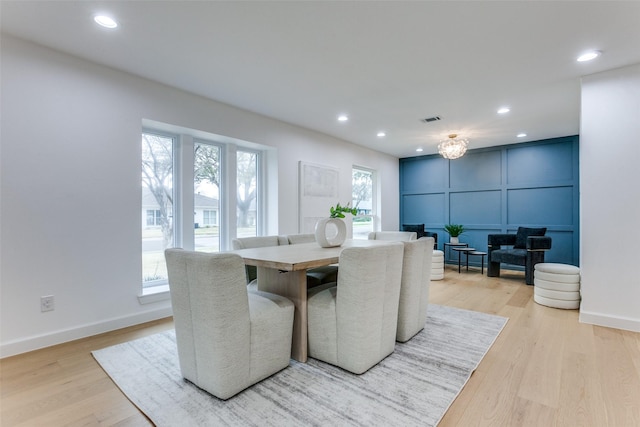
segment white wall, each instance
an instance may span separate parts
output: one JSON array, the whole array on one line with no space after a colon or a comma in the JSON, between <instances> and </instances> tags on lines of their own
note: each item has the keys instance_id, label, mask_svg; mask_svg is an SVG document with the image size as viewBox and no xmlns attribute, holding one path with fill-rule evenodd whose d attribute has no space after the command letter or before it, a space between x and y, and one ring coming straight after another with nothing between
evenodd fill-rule
<instances>
[{"instance_id":1,"label":"white wall","mask_svg":"<svg viewBox=\"0 0 640 427\"><path fill-rule=\"evenodd\" d=\"M398 159L318 133L238 109L4 35L1 41L1 109L2 113L0 174L1 194L0 227L0 356L5 356L170 315L169 301L141 305L138 300L141 279L140 158L140 136L142 119L149 119L270 146L278 156L270 162L278 165L278 186L270 192L270 202L277 200L276 220L270 219L269 233L297 233L298 160L333 166L340 168L340 198L350 200L352 165L366 166L379 171L382 200L382 228L398 229ZM40 313L41 295L55 295L56 311Z\"/></svg>"},{"instance_id":2,"label":"white wall","mask_svg":"<svg viewBox=\"0 0 640 427\"><path fill-rule=\"evenodd\" d=\"M638 266L640 262L638 246L640 237L640 64L588 76L582 79L582 105L580 143L581 231L581 283L582 299L580 317L582 322L636 331L640 331L640 276Z\"/></svg>"}]
</instances>

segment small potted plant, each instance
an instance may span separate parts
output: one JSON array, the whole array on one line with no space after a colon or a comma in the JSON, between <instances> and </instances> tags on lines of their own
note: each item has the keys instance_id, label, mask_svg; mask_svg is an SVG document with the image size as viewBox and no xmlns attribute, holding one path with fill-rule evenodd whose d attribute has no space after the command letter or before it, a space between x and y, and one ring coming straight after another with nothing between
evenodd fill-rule
<instances>
[{"instance_id":1,"label":"small potted plant","mask_svg":"<svg viewBox=\"0 0 640 427\"><path fill-rule=\"evenodd\" d=\"M454 244L458 244L459 242L459 237L464 231L465 230L463 225L459 224L448 224L444 226L445 231L450 235L450 243Z\"/></svg>"},{"instance_id":2,"label":"small potted plant","mask_svg":"<svg viewBox=\"0 0 640 427\"><path fill-rule=\"evenodd\" d=\"M330 207L330 217L333 218L345 218L344 212L345 213L349 213L353 215L357 215L357 209L355 208L351 208L348 203L346 206L341 206L338 202L335 207Z\"/></svg>"}]
</instances>

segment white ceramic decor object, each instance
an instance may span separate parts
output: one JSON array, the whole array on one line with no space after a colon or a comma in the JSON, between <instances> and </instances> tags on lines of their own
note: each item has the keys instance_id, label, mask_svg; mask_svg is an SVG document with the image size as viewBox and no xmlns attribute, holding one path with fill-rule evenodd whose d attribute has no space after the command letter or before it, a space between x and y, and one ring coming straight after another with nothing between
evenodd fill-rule
<instances>
[{"instance_id":1,"label":"white ceramic decor object","mask_svg":"<svg viewBox=\"0 0 640 427\"><path fill-rule=\"evenodd\" d=\"M341 246L344 242L346 238L346 224L342 219L329 217L320 219L316 224L315 233L315 237L318 244L322 247L332 247Z\"/></svg>"}]
</instances>

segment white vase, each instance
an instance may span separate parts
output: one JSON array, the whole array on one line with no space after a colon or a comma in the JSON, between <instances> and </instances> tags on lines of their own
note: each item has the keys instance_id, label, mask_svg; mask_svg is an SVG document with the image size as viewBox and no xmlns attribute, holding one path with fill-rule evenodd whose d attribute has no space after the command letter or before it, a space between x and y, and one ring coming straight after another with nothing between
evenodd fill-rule
<instances>
[{"instance_id":1,"label":"white vase","mask_svg":"<svg viewBox=\"0 0 640 427\"><path fill-rule=\"evenodd\" d=\"M315 237L318 244L322 247L332 247L341 246L344 242L346 238L346 224L341 218L329 218L321 218L316 224L315 233Z\"/></svg>"},{"instance_id":2,"label":"white vase","mask_svg":"<svg viewBox=\"0 0 640 427\"><path fill-rule=\"evenodd\" d=\"M450 237L450 243L453 244L459 244L459 237Z\"/></svg>"}]
</instances>

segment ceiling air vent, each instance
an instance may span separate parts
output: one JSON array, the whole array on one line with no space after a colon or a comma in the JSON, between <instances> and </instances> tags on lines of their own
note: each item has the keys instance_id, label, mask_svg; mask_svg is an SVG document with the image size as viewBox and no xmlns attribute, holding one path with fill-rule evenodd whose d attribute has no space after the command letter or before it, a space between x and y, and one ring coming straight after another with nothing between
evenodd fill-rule
<instances>
[{"instance_id":1,"label":"ceiling air vent","mask_svg":"<svg viewBox=\"0 0 640 427\"><path fill-rule=\"evenodd\" d=\"M422 122L427 123L428 123L441 120L441 117L439 116L432 116L434 117L430 117L422 119L421 120Z\"/></svg>"}]
</instances>

